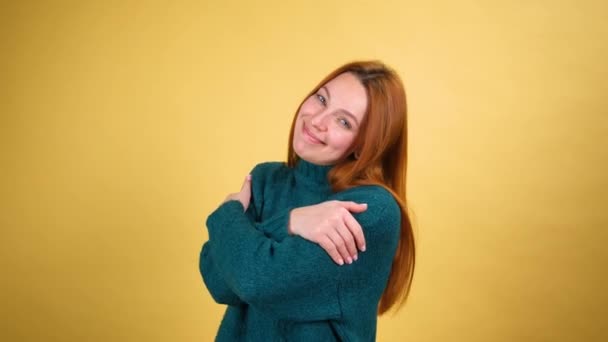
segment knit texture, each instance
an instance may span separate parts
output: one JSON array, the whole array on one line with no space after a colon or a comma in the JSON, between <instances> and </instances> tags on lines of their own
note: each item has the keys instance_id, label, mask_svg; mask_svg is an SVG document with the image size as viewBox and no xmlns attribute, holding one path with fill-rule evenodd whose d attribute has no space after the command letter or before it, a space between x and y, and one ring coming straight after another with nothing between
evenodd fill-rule
<instances>
[{"instance_id":1,"label":"knit texture","mask_svg":"<svg viewBox=\"0 0 608 342\"><path fill-rule=\"evenodd\" d=\"M216 341L374 341L376 333L377 306L387 282L399 238L400 226L400 209L392 195L381 186L360 186L337 193L333 193L327 179L328 166L319 166L300 160L293 169L282 163L265 163L257 165L252 172L252 193L251 202L246 212L239 201L226 201L207 218L209 239L202 247L199 266L204 282L215 301L228 306L216 337ZM316 204L329 200L353 201L368 204L367 211L353 215L363 228L366 241L366 251L358 253L358 260L342 266L335 263L321 247L298 236L288 235L287 228L290 211L294 208Z\"/></svg>"}]
</instances>

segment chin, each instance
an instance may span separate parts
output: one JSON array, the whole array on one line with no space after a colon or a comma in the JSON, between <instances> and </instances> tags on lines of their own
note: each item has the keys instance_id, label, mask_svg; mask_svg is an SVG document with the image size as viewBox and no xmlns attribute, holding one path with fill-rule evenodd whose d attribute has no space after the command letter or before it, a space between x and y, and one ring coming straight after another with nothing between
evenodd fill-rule
<instances>
[{"instance_id":1,"label":"chin","mask_svg":"<svg viewBox=\"0 0 608 342\"><path fill-rule=\"evenodd\" d=\"M301 159L314 164L318 164L320 162L319 161L308 153L306 149L301 149L297 148L294 144L294 151L297 156Z\"/></svg>"},{"instance_id":2,"label":"chin","mask_svg":"<svg viewBox=\"0 0 608 342\"><path fill-rule=\"evenodd\" d=\"M313 147L309 146L307 142L303 141L299 141L298 139L294 139L293 148L294 152L299 158L316 165L333 165L337 161L328 160L325 158L319 158L319 151L312 151Z\"/></svg>"}]
</instances>

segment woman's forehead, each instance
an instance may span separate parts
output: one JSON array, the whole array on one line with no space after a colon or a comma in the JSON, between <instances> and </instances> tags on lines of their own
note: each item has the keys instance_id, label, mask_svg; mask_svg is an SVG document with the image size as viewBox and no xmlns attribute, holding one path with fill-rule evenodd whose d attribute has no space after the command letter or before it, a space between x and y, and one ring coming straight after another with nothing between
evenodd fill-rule
<instances>
[{"instance_id":1,"label":"woman's forehead","mask_svg":"<svg viewBox=\"0 0 608 342\"><path fill-rule=\"evenodd\" d=\"M333 106L342 108L352 113L361 119L366 111L368 99L365 87L361 84L360 80L353 74L348 72L337 76L328 82L323 87L328 93L330 104Z\"/></svg>"}]
</instances>

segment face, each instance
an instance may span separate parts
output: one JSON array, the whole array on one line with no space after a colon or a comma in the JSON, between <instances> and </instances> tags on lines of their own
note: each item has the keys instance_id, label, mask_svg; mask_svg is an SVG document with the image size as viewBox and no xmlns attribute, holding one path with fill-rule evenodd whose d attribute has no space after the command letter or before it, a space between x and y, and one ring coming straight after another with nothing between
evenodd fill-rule
<instances>
[{"instance_id":1,"label":"face","mask_svg":"<svg viewBox=\"0 0 608 342\"><path fill-rule=\"evenodd\" d=\"M314 94L304 101L297 115L293 138L293 147L296 153L301 158L316 165L332 165L349 153L358 132L366 111L368 103L366 90L353 73L342 73L324 85Z\"/></svg>"}]
</instances>

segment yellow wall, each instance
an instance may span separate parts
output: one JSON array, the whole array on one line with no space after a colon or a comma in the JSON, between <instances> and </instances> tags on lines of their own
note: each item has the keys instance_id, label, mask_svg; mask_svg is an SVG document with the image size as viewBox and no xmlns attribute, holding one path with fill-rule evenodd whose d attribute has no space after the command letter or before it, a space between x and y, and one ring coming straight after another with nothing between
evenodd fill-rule
<instances>
[{"instance_id":1,"label":"yellow wall","mask_svg":"<svg viewBox=\"0 0 608 342\"><path fill-rule=\"evenodd\" d=\"M404 78L410 102L411 152L409 195L416 222L419 248L418 269L409 305L397 315L380 320L379 341L605 341L608 337L607 259L608 227L608 112L605 98L608 91L608 6L605 1L385 1L304 1L294 4L278 1L232 1L148 2L136 1L10 2L0 6L1 177L2 181L0 263L1 270L0 341L208 341L214 336L224 307L214 304L197 274L197 256L206 235L204 219L229 192L238 190L243 177L256 162L284 159L290 119L303 95L327 72L344 62L360 58L379 58L394 66Z\"/></svg>"}]
</instances>

